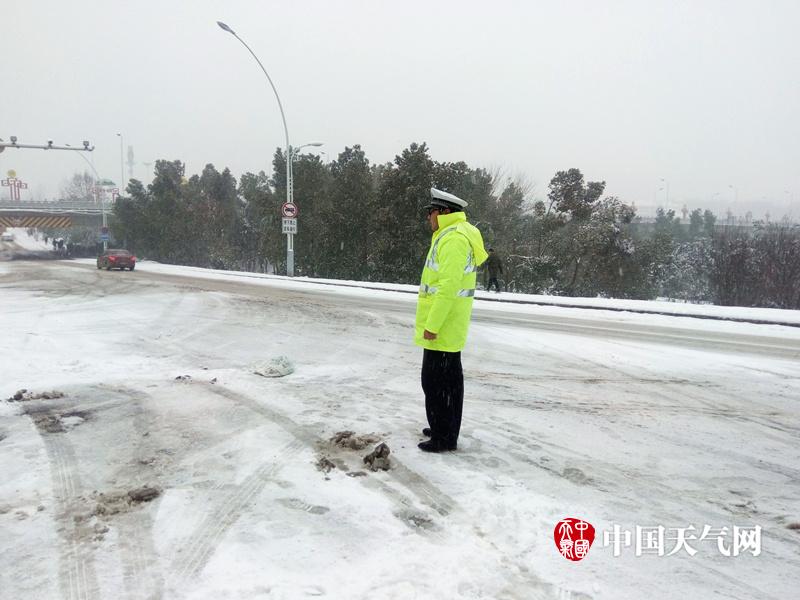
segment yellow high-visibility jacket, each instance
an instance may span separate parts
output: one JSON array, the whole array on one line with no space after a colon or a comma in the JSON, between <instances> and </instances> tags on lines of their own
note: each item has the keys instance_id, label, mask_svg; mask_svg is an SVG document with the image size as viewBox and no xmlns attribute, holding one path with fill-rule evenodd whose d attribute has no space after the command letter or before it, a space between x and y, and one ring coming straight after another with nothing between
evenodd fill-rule
<instances>
[{"instance_id":1,"label":"yellow high-visibility jacket","mask_svg":"<svg viewBox=\"0 0 800 600\"><path fill-rule=\"evenodd\" d=\"M486 260L487 256L480 231L466 221L466 216L462 211L438 216L439 229L433 233L431 244L422 273L416 316L414 342L426 349L450 352L462 351L466 341L476 284L476 269ZM436 340L425 340L423 335L424 329L437 334Z\"/></svg>"}]
</instances>

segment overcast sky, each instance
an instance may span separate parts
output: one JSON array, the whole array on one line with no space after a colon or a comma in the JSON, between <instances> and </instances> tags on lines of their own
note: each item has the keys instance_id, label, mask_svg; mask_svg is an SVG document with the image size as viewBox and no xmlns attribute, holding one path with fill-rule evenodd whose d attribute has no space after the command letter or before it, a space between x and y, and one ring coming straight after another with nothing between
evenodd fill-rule
<instances>
[{"instance_id":1,"label":"overcast sky","mask_svg":"<svg viewBox=\"0 0 800 600\"><path fill-rule=\"evenodd\" d=\"M198 173L207 162L235 173L270 169L273 151L286 143L277 102L257 64L238 41L215 24L222 19L258 54L281 94L293 146L319 139L332 159L346 146L361 144L372 163L390 161L412 142L428 142L434 160L467 162L472 167L501 168L535 182L535 195L546 196L548 182L556 171L578 166L589 179L605 179L607 192L643 208L666 203L666 179L671 207L747 210L800 213L800 1L529 1L341 0L190 2L140 0L136 2L3 0L0 40L0 139L16 135L21 143L79 143L86 138L97 146L92 158L101 176L120 181L120 131L135 153L134 176L149 182L155 158L185 160L188 174ZM9 149L0 154L0 176L13 167L34 199L56 196L66 179L86 165L72 153Z\"/></svg>"}]
</instances>

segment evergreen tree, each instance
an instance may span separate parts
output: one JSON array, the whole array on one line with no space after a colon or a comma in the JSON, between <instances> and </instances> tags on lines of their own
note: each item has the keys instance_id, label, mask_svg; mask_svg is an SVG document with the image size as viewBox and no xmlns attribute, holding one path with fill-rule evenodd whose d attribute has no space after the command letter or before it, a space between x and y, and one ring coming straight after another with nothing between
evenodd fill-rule
<instances>
[{"instance_id":1,"label":"evergreen tree","mask_svg":"<svg viewBox=\"0 0 800 600\"><path fill-rule=\"evenodd\" d=\"M326 208L329 203L329 198L331 178L329 170L317 156L309 154L296 157L293 165L294 199L299 209L298 232L295 236L295 264L296 274L314 277L321 276L320 268L325 261L328 251L328 238L329 226L325 219Z\"/></svg>"},{"instance_id":2,"label":"evergreen tree","mask_svg":"<svg viewBox=\"0 0 800 600\"><path fill-rule=\"evenodd\" d=\"M434 173L434 163L429 156L427 145L414 143L395 158L394 165L388 165L381 173L375 217L373 256L372 262L375 268L375 276L377 280L410 283L418 281L425 254L431 239L431 231L422 208L429 202Z\"/></svg>"},{"instance_id":3,"label":"evergreen tree","mask_svg":"<svg viewBox=\"0 0 800 600\"><path fill-rule=\"evenodd\" d=\"M605 181L584 183L584 177L579 169L572 168L566 171L560 171L550 180L548 197L549 201L548 213L552 210L569 215L572 220L583 220L588 219L592 211L592 205L599 200L605 188Z\"/></svg>"},{"instance_id":4,"label":"evergreen tree","mask_svg":"<svg viewBox=\"0 0 800 600\"><path fill-rule=\"evenodd\" d=\"M234 268L237 264L237 258L233 251L238 244L239 217L236 182L226 167L221 174L213 165L207 164L200 176L192 176L183 187L181 203L183 212L186 216L186 230L183 235L185 242L183 250L185 259L192 264L217 268Z\"/></svg>"},{"instance_id":5,"label":"evergreen tree","mask_svg":"<svg viewBox=\"0 0 800 600\"><path fill-rule=\"evenodd\" d=\"M701 209L696 209L690 213L689 234L689 239L695 239L704 234L704 223Z\"/></svg>"},{"instance_id":6,"label":"evergreen tree","mask_svg":"<svg viewBox=\"0 0 800 600\"><path fill-rule=\"evenodd\" d=\"M238 189L238 193L244 204L242 214L242 242L245 263L251 269L263 272L277 271L285 273L285 244L283 240L280 209L285 198L279 198L272 190L269 177L262 171L257 174L247 173L241 176Z\"/></svg>"},{"instance_id":7,"label":"evergreen tree","mask_svg":"<svg viewBox=\"0 0 800 600\"><path fill-rule=\"evenodd\" d=\"M706 209L703 214L703 224L704 234L709 238L713 236L715 228L715 224L717 219L715 215L710 210Z\"/></svg>"},{"instance_id":8,"label":"evergreen tree","mask_svg":"<svg viewBox=\"0 0 800 600\"><path fill-rule=\"evenodd\" d=\"M346 148L331 165L331 180L330 191L320 213L321 221L325 225L320 237L324 251L320 257L318 267L324 277L362 280L371 278L375 265L371 255L375 214L377 203L374 183L369 163L361 146L357 144Z\"/></svg>"}]
</instances>

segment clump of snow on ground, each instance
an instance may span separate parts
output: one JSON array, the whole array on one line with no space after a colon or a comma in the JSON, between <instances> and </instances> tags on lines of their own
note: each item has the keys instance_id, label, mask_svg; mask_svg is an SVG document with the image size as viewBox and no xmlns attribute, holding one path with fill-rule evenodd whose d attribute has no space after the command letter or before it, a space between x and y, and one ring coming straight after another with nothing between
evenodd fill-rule
<instances>
[{"instance_id":1,"label":"clump of snow on ground","mask_svg":"<svg viewBox=\"0 0 800 600\"><path fill-rule=\"evenodd\" d=\"M279 356L266 361L262 361L254 366L253 371L256 374L265 377L283 377L294 372L294 365L288 357L284 356Z\"/></svg>"}]
</instances>

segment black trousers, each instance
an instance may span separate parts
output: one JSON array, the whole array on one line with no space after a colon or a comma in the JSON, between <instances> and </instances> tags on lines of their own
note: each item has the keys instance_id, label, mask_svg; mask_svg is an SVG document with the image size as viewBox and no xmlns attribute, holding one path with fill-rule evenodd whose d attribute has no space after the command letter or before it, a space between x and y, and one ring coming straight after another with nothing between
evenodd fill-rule
<instances>
[{"instance_id":1,"label":"black trousers","mask_svg":"<svg viewBox=\"0 0 800 600\"><path fill-rule=\"evenodd\" d=\"M464 386L460 352L447 352L424 349L421 373L421 382L424 393L427 417L432 434L430 438L446 445L455 447L459 434L462 417Z\"/></svg>"},{"instance_id":2,"label":"black trousers","mask_svg":"<svg viewBox=\"0 0 800 600\"><path fill-rule=\"evenodd\" d=\"M487 291L491 291L493 283L496 288L497 292L500 292L500 288L498 280L496 277L490 277L488 281Z\"/></svg>"}]
</instances>

